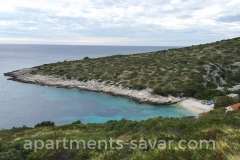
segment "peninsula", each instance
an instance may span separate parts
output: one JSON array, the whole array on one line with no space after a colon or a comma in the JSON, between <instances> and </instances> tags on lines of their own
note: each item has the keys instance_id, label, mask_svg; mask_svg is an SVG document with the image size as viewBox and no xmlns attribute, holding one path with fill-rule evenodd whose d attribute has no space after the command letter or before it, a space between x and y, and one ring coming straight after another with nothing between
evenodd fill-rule
<instances>
[{"instance_id":1,"label":"peninsula","mask_svg":"<svg viewBox=\"0 0 240 160\"><path fill-rule=\"evenodd\" d=\"M208 44L160 51L148 53L128 55L119 55L94 59L86 57L82 60L74 61L66 61L17 70L3 74L10 77L9 80L43 85L101 92L130 98L141 103L168 104L177 103L189 109L199 113L208 112L195 117L165 117L157 117L139 121L135 121L124 119L118 120L111 120L101 124L90 123L82 124L80 120L56 127L54 122L48 121L40 122L33 127L22 126L18 128L14 127L9 130L0 129L0 159L9 159L13 160L24 159L34 160L45 159L53 160L66 159L96 160L123 159L129 160L152 159L204 159L209 160L216 159L220 160L227 159L240 159L240 147L239 143L240 137L240 109L226 112L224 102L234 103L240 99L233 100L226 95L231 93L240 94L240 37ZM205 99L212 99L216 102L214 107L218 108L211 110L201 103ZM92 148L93 144L85 147L88 142L94 142L98 149ZM115 140L121 140L122 149L117 149L118 144ZM157 142L172 142L169 146ZM107 144L113 140L114 144ZM133 149L134 145L139 147Z\"/></svg>"},{"instance_id":2,"label":"peninsula","mask_svg":"<svg viewBox=\"0 0 240 160\"><path fill-rule=\"evenodd\" d=\"M220 96L224 96L228 93L239 93L240 79L240 38L233 38L235 39L224 40L206 44L202 44L194 46L179 48L175 48L153 52L127 55L119 55L97 58L92 58L86 57L82 60L66 61L42 65L31 68L27 68L14 71L8 73L4 73L5 76L10 76L9 80L19 81L20 82L69 88L99 92L102 92L114 95L127 97L140 103L163 104L171 104L180 102L186 99L185 97L193 97L196 99L208 99ZM198 113L202 113L210 110L209 108L205 109L203 107L199 110L190 109ZM179 103L189 109L189 105L183 105L186 103Z\"/></svg>"},{"instance_id":3,"label":"peninsula","mask_svg":"<svg viewBox=\"0 0 240 160\"><path fill-rule=\"evenodd\" d=\"M3 74L6 76L10 76L9 80L17 81L25 83L39 84L42 85L55 86L61 88L71 88L90 91L101 92L107 93L112 95L128 97L128 98L136 101L140 103L162 104L169 104L176 103L180 101L180 98L176 98L172 96L166 97L151 94L152 90L151 89L139 90L135 90L127 88L124 88L120 86L116 86L104 83L105 82L97 82L99 81L93 79L85 82L72 79L61 78L54 76L43 75L35 74L31 74L31 72L35 69L29 68L25 68L27 69L23 69Z\"/></svg>"}]
</instances>

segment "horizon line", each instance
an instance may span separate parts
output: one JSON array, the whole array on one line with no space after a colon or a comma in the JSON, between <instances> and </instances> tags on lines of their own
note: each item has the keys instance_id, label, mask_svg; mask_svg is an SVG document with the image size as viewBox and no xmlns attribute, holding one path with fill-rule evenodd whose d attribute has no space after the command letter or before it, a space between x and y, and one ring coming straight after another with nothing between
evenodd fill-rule
<instances>
[{"instance_id":1,"label":"horizon line","mask_svg":"<svg viewBox=\"0 0 240 160\"><path fill-rule=\"evenodd\" d=\"M58 46L56 45L61 46L117 46L115 47L120 46L118 47L122 46L131 47L137 46L135 47L185 47L187 46L169 45L114 45L108 44L110 45L104 44L99 45L101 44L53 44L37 43L0 43L0 45L54 45Z\"/></svg>"}]
</instances>

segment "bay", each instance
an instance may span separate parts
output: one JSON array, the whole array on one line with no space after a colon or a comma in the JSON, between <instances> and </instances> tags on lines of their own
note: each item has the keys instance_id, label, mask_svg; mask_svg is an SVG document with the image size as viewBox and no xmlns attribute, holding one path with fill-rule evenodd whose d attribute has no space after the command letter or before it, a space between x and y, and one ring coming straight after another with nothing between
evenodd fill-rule
<instances>
[{"instance_id":1,"label":"bay","mask_svg":"<svg viewBox=\"0 0 240 160\"><path fill-rule=\"evenodd\" d=\"M66 89L29 84L20 83L6 80L9 77L4 77L3 73L23 68L31 67L43 64L57 62L67 60L78 60L87 56L93 58L101 57L119 54L128 54L150 52L165 49L172 48L174 47L162 46L96 46L66 45L9 45L1 44L0 47L0 129L8 129L14 127L20 127L24 125L31 127L40 122L50 120L48 121L53 121L58 125L67 124L80 119L84 123L102 123L111 120L119 120L123 118L134 120L142 120L158 116L167 117L195 116L197 114L176 105L159 105L139 104L125 98L115 97L107 94L82 91L71 89Z\"/></svg>"}]
</instances>

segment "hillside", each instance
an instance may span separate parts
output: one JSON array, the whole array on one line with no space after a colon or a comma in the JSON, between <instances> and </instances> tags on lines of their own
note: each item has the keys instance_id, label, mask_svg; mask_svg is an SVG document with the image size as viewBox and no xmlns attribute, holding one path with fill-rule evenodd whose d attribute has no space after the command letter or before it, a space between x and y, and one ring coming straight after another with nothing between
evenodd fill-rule
<instances>
[{"instance_id":1,"label":"hillside","mask_svg":"<svg viewBox=\"0 0 240 160\"><path fill-rule=\"evenodd\" d=\"M173 160L177 159L186 160L194 160L198 159L207 160L239 160L240 156L240 110L227 113L220 108L198 118L191 117L175 118L166 118L158 117L138 122L124 119L117 121L109 121L103 124L81 124L80 120L74 123L61 126L42 126L39 124L32 128L28 128L24 126L20 128L14 128L10 130L4 130L0 131L0 160L7 160L65 160L69 159L78 160L129 160ZM87 141L94 140L101 144L99 149L85 148L77 148L76 143L70 150L70 140L82 140ZM109 141L112 137L113 140L122 140L123 144L123 149L111 149L108 141L107 149L105 149L106 144L97 141L102 140ZM32 149L24 149L24 145L29 144L25 140L35 142L41 139L45 145L39 142L35 144L39 148L35 148L33 143ZM164 145L158 146L159 142L153 145L156 140L174 141L166 149ZM199 145L200 140L210 140L215 141L215 146L211 142L208 147L204 144L202 149ZM188 144L191 140L195 140L198 144L198 148L192 149ZM64 138L69 141L64 146L62 141L58 144L59 148L56 148L57 140L64 140ZM137 140L133 143L139 148L131 148L135 146L127 144L132 140ZM179 148L178 144L180 140L186 140L186 143L182 143L181 147L186 149ZM54 148L50 149L51 143L47 143L49 140L54 142ZM150 141L146 146L141 140ZM112 147L120 146L115 142ZM195 147L195 142L191 144ZM48 144L48 149L44 146ZM83 142L81 147L85 146Z\"/></svg>"},{"instance_id":2,"label":"hillside","mask_svg":"<svg viewBox=\"0 0 240 160\"><path fill-rule=\"evenodd\" d=\"M18 128L13 127L11 130L0 130L0 159L9 160L65 160L69 159L78 160L117 160L121 159L128 160L153 160L157 159L162 160L173 160L177 159L186 160L210 160L214 159L219 160L236 160L240 159L240 110L226 112L224 107L236 103L240 99L233 99L224 95L232 92L239 93L240 91L237 86L240 82L240 37L228 40L224 40L212 43L188 47L171 49L147 53L127 55L120 55L98 58L92 58L86 57L82 60L72 61L66 61L38 66L31 68L27 68L3 74L6 76L10 76L9 80L14 80L22 82L61 87L84 89L94 91L104 91L116 95L142 99L146 102L153 102L157 104L162 104L175 103L186 98L178 98L191 96L200 99L216 98L215 109L196 117L167 118L157 117L141 121L133 121L125 119L118 121L112 120L102 124L83 124L79 121L60 126L54 126L54 122L45 122L38 124L33 128L25 126ZM95 146L100 146L100 148L93 148L93 145L87 146L83 143L92 141L97 142ZM111 139L116 140L121 140L123 148L117 149L120 145L116 141L109 145ZM201 141L212 141L216 142L208 145L204 142L200 149ZM79 148L77 143L72 144L70 140L82 142ZM168 142L172 140L172 144L163 145L162 141ZM178 96L180 97L161 97L168 95ZM185 141L179 148L179 142L183 140ZM99 141L107 141L106 144ZM67 143L62 142L67 139ZM29 141L33 143L29 146ZM196 142L198 146L194 148ZM144 90L146 87L151 89Z\"/></svg>"},{"instance_id":3,"label":"hillside","mask_svg":"<svg viewBox=\"0 0 240 160\"><path fill-rule=\"evenodd\" d=\"M154 89L154 93L165 96L169 94L175 96L193 96L200 99L223 95L234 86L240 84L240 38L235 38L201 45L179 48L165 50L147 53L127 55L118 55L100 58L92 58L86 57L82 60L72 61L66 61L38 66L33 68L35 69L31 74L52 75L69 79L76 79L80 81L88 81L94 79L100 82L104 82L107 84L119 85L127 88L141 90L147 88ZM224 92L213 90L218 88L224 91Z\"/></svg>"}]
</instances>

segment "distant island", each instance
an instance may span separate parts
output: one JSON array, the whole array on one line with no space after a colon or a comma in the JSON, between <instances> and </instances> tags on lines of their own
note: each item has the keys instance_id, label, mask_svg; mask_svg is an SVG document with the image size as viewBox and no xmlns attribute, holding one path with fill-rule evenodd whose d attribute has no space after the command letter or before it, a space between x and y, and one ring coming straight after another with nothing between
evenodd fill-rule
<instances>
[{"instance_id":1,"label":"distant island","mask_svg":"<svg viewBox=\"0 0 240 160\"><path fill-rule=\"evenodd\" d=\"M114 95L127 97L140 103L163 104L171 104L181 102L188 97L192 97L201 100L216 99L231 93L239 94L240 90L240 38L223 40L212 43L180 48L175 48L153 52L127 55L117 55L99 58L92 58L86 57L81 60L71 61L66 61L38 66L31 68L27 68L3 74L6 76L10 76L9 80L12 80L21 82L69 88L76 88L81 90L85 90L108 93ZM209 109L197 111L199 113L203 113ZM222 103L215 106L220 107Z\"/></svg>"}]
</instances>

